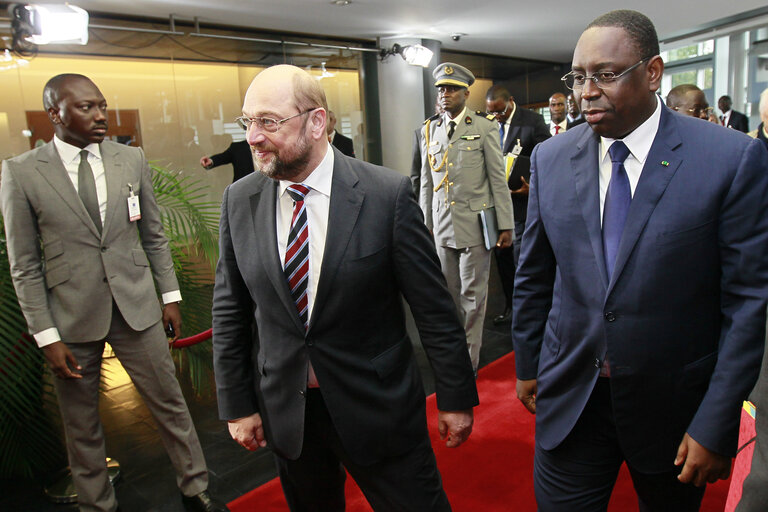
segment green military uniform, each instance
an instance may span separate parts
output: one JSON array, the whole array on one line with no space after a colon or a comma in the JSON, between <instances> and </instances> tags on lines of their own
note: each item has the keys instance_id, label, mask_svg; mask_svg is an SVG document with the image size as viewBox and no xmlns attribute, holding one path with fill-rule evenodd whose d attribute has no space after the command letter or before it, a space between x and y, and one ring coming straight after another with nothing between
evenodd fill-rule
<instances>
[{"instance_id":1,"label":"green military uniform","mask_svg":"<svg viewBox=\"0 0 768 512\"><path fill-rule=\"evenodd\" d=\"M479 216L480 211L494 208L498 230L511 230L514 226L511 200L506 182L499 137L499 126L493 117L465 109L453 120L448 113L428 119L422 129L422 168L419 201L424 213L426 224L433 232L444 275L464 322L470 354L474 368L478 367L490 267L490 251L485 248ZM444 63L435 69L436 86L445 85L468 87L475 80L470 71L456 64ZM450 120L456 123L452 137L448 137Z\"/></svg>"}]
</instances>

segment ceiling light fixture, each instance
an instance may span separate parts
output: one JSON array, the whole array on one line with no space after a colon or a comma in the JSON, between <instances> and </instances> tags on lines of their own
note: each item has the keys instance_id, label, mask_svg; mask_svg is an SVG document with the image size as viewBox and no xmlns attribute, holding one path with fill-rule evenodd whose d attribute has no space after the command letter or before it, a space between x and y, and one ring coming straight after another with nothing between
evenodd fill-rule
<instances>
[{"instance_id":1,"label":"ceiling light fixture","mask_svg":"<svg viewBox=\"0 0 768 512\"><path fill-rule=\"evenodd\" d=\"M332 5L339 6L346 6L351 4L352 3L351 0L334 0L330 2Z\"/></svg>"},{"instance_id":2,"label":"ceiling light fixture","mask_svg":"<svg viewBox=\"0 0 768 512\"><path fill-rule=\"evenodd\" d=\"M391 55L399 54L408 64L416 66L428 67L431 60L434 54L431 50L419 44L402 46L396 43L389 49L381 49L380 53L380 57L382 61Z\"/></svg>"},{"instance_id":3,"label":"ceiling light fixture","mask_svg":"<svg viewBox=\"0 0 768 512\"><path fill-rule=\"evenodd\" d=\"M27 42L38 45L55 44L74 44L85 45L88 41L88 25L89 17L87 11L74 5L66 4L17 4L12 7L13 27L18 36L23 37Z\"/></svg>"}]
</instances>

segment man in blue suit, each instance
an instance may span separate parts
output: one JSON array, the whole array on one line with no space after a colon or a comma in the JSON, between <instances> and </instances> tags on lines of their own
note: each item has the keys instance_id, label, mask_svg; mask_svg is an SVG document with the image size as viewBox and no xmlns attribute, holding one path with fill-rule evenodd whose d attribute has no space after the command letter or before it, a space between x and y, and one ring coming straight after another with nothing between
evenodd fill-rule
<instances>
[{"instance_id":1,"label":"man in blue suit","mask_svg":"<svg viewBox=\"0 0 768 512\"><path fill-rule=\"evenodd\" d=\"M656 96L664 68L653 23L639 12L611 11L592 22L576 44L571 71L562 79L573 91L588 122L539 145L532 155L528 216L516 278L512 332L516 354L518 398L537 416L534 479L539 510L605 510L622 461L628 465L642 510L698 510L705 484L728 476L736 447L740 405L755 382L763 353L768 285L768 154L759 141L668 110Z\"/></svg>"}]
</instances>

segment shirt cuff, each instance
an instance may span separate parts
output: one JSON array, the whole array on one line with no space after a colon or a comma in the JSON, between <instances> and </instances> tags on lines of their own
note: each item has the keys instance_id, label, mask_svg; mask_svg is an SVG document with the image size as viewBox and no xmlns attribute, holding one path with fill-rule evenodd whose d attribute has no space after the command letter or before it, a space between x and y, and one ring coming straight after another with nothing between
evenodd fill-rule
<instances>
[{"instance_id":1,"label":"shirt cuff","mask_svg":"<svg viewBox=\"0 0 768 512\"><path fill-rule=\"evenodd\" d=\"M42 348L53 343L61 341L61 338L58 331L56 327L52 327L44 330L33 335L34 338L39 348Z\"/></svg>"},{"instance_id":2,"label":"shirt cuff","mask_svg":"<svg viewBox=\"0 0 768 512\"><path fill-rule=\"evenodd\" d=\"M162 298L163 304L167 304L176 302L180 302L182 299L180 291L176 289L176 291L167 292L162 294Z\"/></svg>"}]
</instances>

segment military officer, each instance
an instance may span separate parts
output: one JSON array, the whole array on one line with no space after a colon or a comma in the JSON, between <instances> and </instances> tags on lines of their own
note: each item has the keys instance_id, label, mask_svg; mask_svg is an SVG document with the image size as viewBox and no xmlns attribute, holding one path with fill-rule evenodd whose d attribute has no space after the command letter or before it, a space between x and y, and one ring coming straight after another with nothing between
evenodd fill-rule
<instances>
[{"instance_id":1,"label":"military officer","mask_svg":"<svg viewBox=\"0 0 768 512\"><path fill-rule=\"evenodd\" d=\"M469 111L466 106L470 85L476 80L469 70L457 64L446 62L437 66L433 73L438 91L438 102L443 112L426 120L421 132L422 154L422 167L419 200L428 227L433 233L442 270L463 322L467 337L470 356L475 373L478 369L486 304L492 247L509 247L512 243L514 225L511 200L506 183L499 137L499 126L493 117L480 112ZM481 218L481 212L490 229L484 230ZM486 242L488 232L492 237Z\"/></svg>"}]
</instances>

